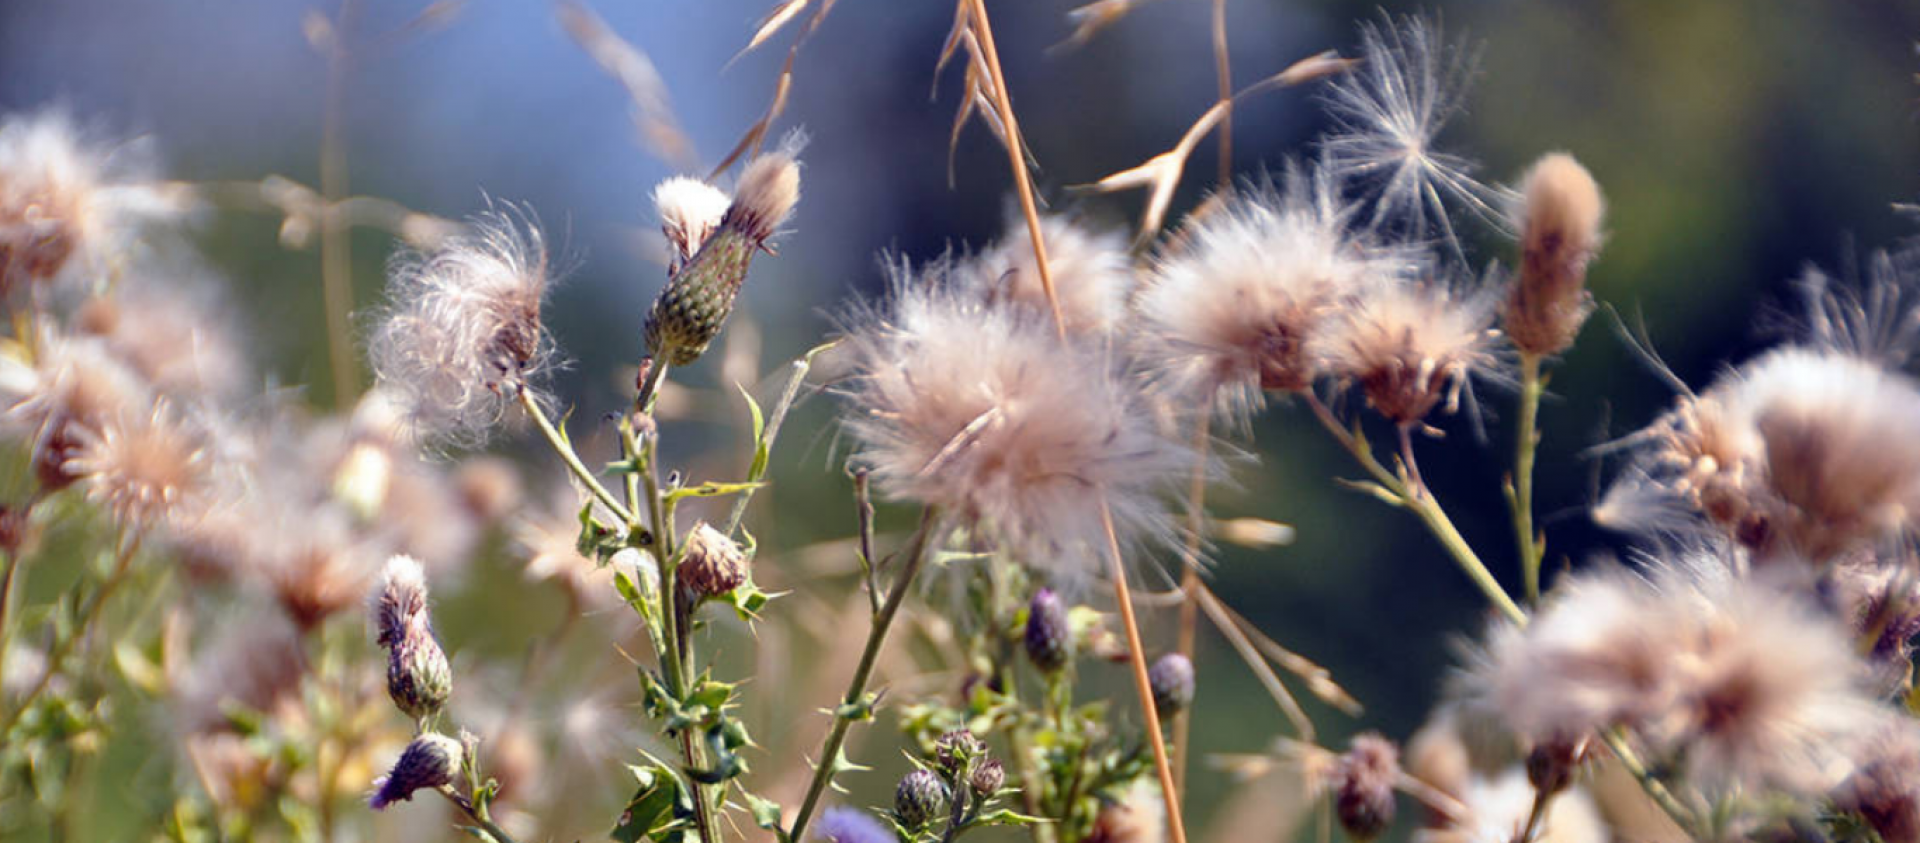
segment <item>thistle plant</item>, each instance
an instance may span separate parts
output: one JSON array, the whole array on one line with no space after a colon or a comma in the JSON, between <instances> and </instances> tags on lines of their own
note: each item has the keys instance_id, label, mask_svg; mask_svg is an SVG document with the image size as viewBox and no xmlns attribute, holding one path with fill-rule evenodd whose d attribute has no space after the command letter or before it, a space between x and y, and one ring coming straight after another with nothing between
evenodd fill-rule
<instances>
[{"instance_id":1,"label":"thistle plant","mask_svg":"<svg viewBox=\"0 0 1920 843\"><path fill-rule=\"evenodd\" d=\"M1014 211L989 243L883 259L883 292L831 304L832 333L757 383L758 291L811 266L779 252L861 211L829 203L786 112L798 55L835 4L787 0L746 39L748 52L793 34L770 109L711 170L675 116L659 69L584 6L558 6L566 32L626 88L646 147L678 170L649 194L661 266L612 335L573 336L554 296L574 261L529 205L490 199L462 222L346 193L339 122L355 4L306 24L331 78L320 190L277 177L236 184L167 183L146 148L97 137L60 110L0 117L0 433L9 454L0 505L0 829L22 836L108 837L94 793L129 794L130 831L175 841L382 839L447 826L495 843L601 834L619 841L922 843L1026 837L1042 843L1235 839L1188 809L1217 801L1200 763L1241 773L1252 800L1294 795L1349 840L1503 841L1800 839L1920 842L1920 730L1912 654L1919 628L1920 430L1920 266L1910 246L1872 253L1861 272L1799 278L1802 314L1763 347L1691 387L1640 337L1627 340L1672 393L1662 411L1584 444L1606 479L1584 511L1629 549L1623 559L1547 559L1570 535L1539 501L1540 461L1550 373L1594 343L1609 250L1610 171L1551 150L1499 185L1443 131L1469 98L1474 56L1432 19L1385 16L1360 24L1351 55L1320 53L1235 90L1224 1L1213 3L1213 100L1171 151L1095 182L1090 193L1152 188L1133 239L1101 223L1099 198L1065 208L1033 165L1066 154L1024 136L986 1L958 0L935 67L962 66L955 144L976 118L1005 155ZM1356 474L1331 486L1410 514L1432 542L1402 565L1451 565L1485 604L1422 728L1402 742L1364 726L1365 711L1325 668L1261 630L1213 582L1234 547L1280 548L1296 529L1258 517L1225 518L1210 493L1268 470L1241 455L1288 415L1323 433ZM334 405L319 405L253 364L223 281L197 258L196 217L265 210L296 249L316 230ZM1329 129L1264 169L1235 165L1234 121L1281 87L1316 87ZM1423 454L1483 455L1489 421L1500 444L1510 537L1477 545ZM802 542L777 515L814 505L796 437L850 482L819 520L842 540ZM383 296L352 319L352 227L391 241ZM593 343L622 360L613 412L558 374ZM1259 733L1219 679L1244 668L1273 701L1284 732ZM1204 200L1176 206L1189 154L1217 131L1221 175ZM1141 5L1108 0L1072 12L1080 45ZM125 755L153 756L129 782L101 774ZM1191 727L1233 715L1232 745ZM451 16L430 8L383 45ZM812 397L836 417L819 427L799 406ZM355 341L374 377L360 392Z\"/></svg>"}]
</instances>

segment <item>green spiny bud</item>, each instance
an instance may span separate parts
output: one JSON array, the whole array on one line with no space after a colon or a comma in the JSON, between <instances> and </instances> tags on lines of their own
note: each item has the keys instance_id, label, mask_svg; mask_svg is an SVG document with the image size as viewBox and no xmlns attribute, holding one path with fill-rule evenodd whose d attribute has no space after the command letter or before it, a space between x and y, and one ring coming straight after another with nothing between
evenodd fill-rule
<instances>
[{"instance_id":1,"label":"green spiny bud","mask_svg":"<svg viewBox=\"0 0 1920 843\"><path fill-rule=\"evenodd\" d=\"M765 249L775 230L791 211L799 196L799 167L790 152L782 151L757 157L743 170L736 194L720 222L687 261L671 274L667 287L655 299L644 321L644 340L650 355L679 367L696 361L724 327L756 252Z\"/></svg>"},{"instance_id":2,"label":"green spiny bud","mask_svg":"<svg viewBox=\"0 0 1920 843\"><path fill-rule=\"evenodd\" d=\"M945 733L935 741L934 750L936 765L949 776L953 776L964 770L970 761L985 754L987 747L968 730L963 728Z\"/></svg>"},{"instance_id":3,"label":"green spiny bud","mask_svg":"<svg viewBox=\"0 0 1920 843\"><path fill-rule=\"evenodd\" d=\"M907 829L916 829L945 814L950 803L950 793L946 784L932 770L916 769L901 779L895 791L895 817Z\"/></svg>"}]
</instances>

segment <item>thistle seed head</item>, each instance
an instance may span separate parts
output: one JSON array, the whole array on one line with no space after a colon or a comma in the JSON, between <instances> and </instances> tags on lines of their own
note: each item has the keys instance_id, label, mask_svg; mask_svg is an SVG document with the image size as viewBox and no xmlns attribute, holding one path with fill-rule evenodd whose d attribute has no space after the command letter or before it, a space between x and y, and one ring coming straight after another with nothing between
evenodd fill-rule
<instances>
[{"instance_id":1,"label":"thistle seed head","mask_svg":"<svg viewBox=\"0 0 1920 843\"><path fill-rule=\"evenodd\" d=\"M1557 354L1569 347L1594 306L1586 285L1587 266L1598 250L1604 203L1598 185L1586 169L1567 153L1552 153L1537 161L1523 179L1514 221L1520 233L1521 260L1519 277L1512 285L1502 310L1502 326L1509 340L1523 353L1543 356Z\"/></svg>"},{"instance_id":2,"label":"thistle seed head","mask_svg":"<svg viewBox=\"0 0 1920 843\"><path fill-rule=\"evenodd\" d=\"M1397 747L1378 733L1368 732L1355 737L1346 753L1338 759L1332 778L1335 814L1343 829L1356 841L1369 841L1378 837L1391 827L1396 814L1395 784L1400 774Z\"/></svg>"},{"instance_id":3,"label":"thistle seed head","mask_svg":"<svg viewBox=\"0 0 1920 843\"><path fill-rule=\"evenodd\" d=\"M732 539L701 521L692 530L686 540L685 554L677 571L680 584L690 592L701 597L721 597L742 585L748 580L748 563L742 550Z\"/></svg>"}]
</instances>

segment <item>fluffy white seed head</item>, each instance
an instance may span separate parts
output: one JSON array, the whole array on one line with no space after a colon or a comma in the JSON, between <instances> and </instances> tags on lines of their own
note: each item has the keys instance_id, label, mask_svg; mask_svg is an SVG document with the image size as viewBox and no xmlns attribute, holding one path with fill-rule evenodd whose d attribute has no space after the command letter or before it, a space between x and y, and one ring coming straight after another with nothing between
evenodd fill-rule
<instances>
[{"instance_id":1,"label":"fluffy white seed head","mask_svg":"<svg viewBox=\"0 0 1920 843\"><path fill-rule=\"evenodd\" d=\"M1490 223L1501 224L1504 199L1498 191L1472 178L1475 162L1434 148L1447 120L1457 112L1474 64L1464 45L1447 43L1437 23L1417 17L1386 18L1379 23L1362 23L1360 57L1357 67L1329 82L1326 103L1338 128L1322 142L1322 152L1333 175L1362 192L1369 205L1368 228L1400 230L1417 241L1437 237L1457 255L1462 251L1446 206L1451 202Z\"/></svg>"},{"instance_id":2,"label":"fluffy white seed head","mask_svg":"<svg viewBox=\"0 0 1920 843\"><path fill-rule=\"evenodd\" d=\"M1659 563L1648 579L1616 569L1571 578L1525 629L1501 625L1491 634L1475 680L1462 686L1477 689L1514 730L1531 741L1582 740L1609 726L1630 726L1661 759L1685 760L1688 782L1722 791L1738 788L1812 796L1835 784L1840 762L1854 748L1875 707L1862 666L1841 623L1797 594L1763 578L1735 575L1736 560L1717 550Z\"/></svg>"},{"instance_id":3,"label":"fluffy white seed head","mask_svg":"<svg viewBox=\"0 0 1920 843\"><path fill-rule=\"evenodd\" d=\"M128 413L102 424L98 430L81 428L78 434L79 446L65 464L64 472L84 483L89 498L103 507L123 524L145 526L165 521L188 521L199 515L208 485L208 448L201 432L181 419L164 400L143 413Z\"/></svg>"},{"instance_id":4,"label":"fluffy white seed head","mask_svg":"<svg viewBox=\"0 0 1920 843\"><path fill-rule=\"evenodd\" d=\"M1458 796L1466 815L1458 817L1442 817L1436 827L1416 832L1412 839L1418 843L1509 843L1520 838L1532 809L1536 794L1523 767L1513 767L1490 776L1472 775ZM1604 843L1611 839L1606 821L1590 795L1579 787L1559 794L1550 802L1533 839L1539 843Z\"/></svg>"},{"instance_id":5,"label":"fluffy white seed head","mask_svg":"<svg viewBox=\"0 0 1920 843\"><path fill-rule=\"evenodd\" d=\"M1108 335L1125 317L1128 298L1133 289L1134 279L1124 235L1115 231L1099 231L1066 217L1055 215L1042 218L1042 233L1046 246L1050 275L1064 323L1068 331ZM1004 300L1045 313L1050 312L1026 223L1017 217L1010 219L1001 237L983 253L962 261L953 269L957 284L990 301Z\"/></svg>"},{"instance_id":6,"label":"fluffy white seed head","mask_svg":"<svg viewBox=\"0 0 1920 843\"><path fill-rule=\"evenodd\" d=\"M1920 509L1920 442L1911 433L1920 427L1920 382L1857 356L1803 346L1788 346L1768 353L1728 373L1705 392L1683 398L1677 408L1629 440L1640 449L1614 505L1622 514L1651 508L1645 504L1678 505L1760 554L1761 560L1800 557L1821 565L1856 547L1912 532Z\"/></svg>"},{"instance_id":7,"label":"fluffy white seed head","mask_svg":"<svg viewBox=\"0 0 1920 843\"><path fill-rule=\"evenodd\" d=\"M1163 533L1169 525L1157 493L1192 465L1156 428L1131 380L1121 377L1108 353L1076 341L1059 339L1045 315L1023 307L991 306L902 272L891 301L855 317L843 345L852 374L840 388L849 405L845 422L878 488L890 496L935 507L948 522L976 528L1023 562L1074 580L1097 572L1104 540L1100 502L1108 501L1122 541Z\"/></svg>"},{"instance_id":8,"label":"fluffy white seed head","mask_svg":"<svg viewBox=\"0 0 1920 843\"><path fill-rule=\"evenodd\" d=\"M1404 256L1369 248L1346 233L1343 219L1323 189L1295 176L1284 193L1259 189L1234 198L1184 229L1179 246L1160 256L1135 304L1137 352L1162 392L1243 423L1267 391L1295 392L1309 388L1325 371L1339 311L1371 287L1388 282L1407 268Z\"/></svg>"},{"instance_id":9,"label":"fluffy white seed head","mask_svg":"<svg viewBox=\"0 0 1920 843\"><path fill-rule=\"evenodd\" d=\"M800 167L791 147L757 156L741 172L732 203L727 211L723 224L731 225L761 243L769 241L797 204L800 197Z\"/></svg>"},{"instance_id":10,"label":"fluffy white seed head","mask_svg":"<svg viewBox=\"0 0 1920 843\"><path fill-rule=\"evenodd\" d=\"M535 383L554 363L555 345L541 322L541 307L549 284L546 246L538 228L503 213L488 213L475 221L473 232L449 239L437 252L405 254L390 269L388 308L378 318L368 350L379 381L427 442L456 445L481 443L505 413L517 390L536 389Z\"/></svg>"},{"instance_id":11,"label":"fluffy white seed head","mask_svg":"<svg viewBox=\"0 0 1920 843\"><path fill-rule=\"evenodd\" d=\"M1491 285L1463 289L1428 280L1373 285L1343 308L1338 336L1330 345L1331 368L1343 381L1361 387L1371 407L1387 419L1401 425L1415 424L1444 402L1445 411L1454 412L1473 375L1491 374L1498 360L1494 352L1495 333L1491 328L1498 300Z\"/></svg>"},{"instance_id":12,"label":"fluffy white seed head","mask_svg":"<svg viewBox=\"0 0 1920 843\"><path fill-rule=\"evenodd\" d=\"M698 178L686 176L674 176L660 183L654 190L652 196L664 233L674 250L672 267L676 269L692 257L720 223L732 201L725 192Z\"/></svg>"}]
</instances>

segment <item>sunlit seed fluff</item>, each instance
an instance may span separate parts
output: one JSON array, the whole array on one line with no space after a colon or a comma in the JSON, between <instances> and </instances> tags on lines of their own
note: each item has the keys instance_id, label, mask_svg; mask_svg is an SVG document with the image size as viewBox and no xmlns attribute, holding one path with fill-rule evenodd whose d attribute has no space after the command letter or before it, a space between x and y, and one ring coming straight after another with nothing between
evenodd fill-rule
<instances>
[{"instance_id":1,"label":"sunlit seed fluff","mask_svg":"<svg viewBox=\"0 0 1920 843\"><path fill-rule=\"evenodd\" d=\"M425 441L455 445L480 443L504 415L517 390L537 390L536 382L555 361L554 343L542 323L542 304L549 285L547 249L538 228L499 211L475 219L471 232L449 239L433 253L408 253L394 261L389 271L388 304L375 323L368 353L381 387L388 390Z\"/></svg>"},{"instance_id":2,"label":"sunlit seed fluff","mask_svg":"<svg viewBox=\"0 0 1920 843\"><path fill-rule=\"evenodd\" d=\"M1168 839L1167 822L1164 803L1160 790L1149 775L1135 779L1133 784L1116 794L1114 800L1103 802L1088 835L1083 838L1083 843L1164 843Z\"/></svg>"},{"instance_id":3,"label":"sunlit seed fluff","mask_svg":"<svg viewBox=\"0 0 1920 843\"><path fill-rule=\"evenodd\" d=\"M465 750L460 741L438 733L428 732L418 736L408 744L390 771L375 781L369 804L374 811L382 810L396 801L410 801L414 793L423 789L438 789L452 784L461 771Z\"/></svg>"},{"instance_id":4,"label":"sunlit seed fluff","mask_svg":"<svg viewBox=\"0 0 1920 843\"><path fill-rule=\"evenodd\" d=\"M1296 392L1307 389L1325 372L1334 319L1348 300L1406 270L1405 262L1388 253L1366 247L1345 232L1343 219L1324 187L1295 175L1284 193L1262 189L1239 195L1184 230L1184 245L1158 257L1135 303L1137 351L1161 390L1242 422L1267 391Z\"/></svg>"},{"instance_id":5,"label":"sunlit seed fluff","mask_svg":"<svg viewBox=\"0 0 1920 843\"><path fill-rule=\"evenodd\" d=\"M234 712L254 712L272 715L283 705L298 706L302 679L309 667L306 651L298 630L284 618L268 611L245 617L220 619L205 643L194 650L191 662L173 679L172 692L178 727L188 734L225 730Z\"/></svg>"},{"instance_id":6,"label":"sunlit seed fluff","mask_svg":"<svg viewBox=\"0 0 1920 843\"><path fill-rule=\"evenodd\" d=\"M651 195L660 218L663 232L673 250L669 273L674 273L698 251L721 221L732 201L725 192L701 179L685 176L674 176L660 183Z\"/></svg>"},{"instance_id":7,"label":"sunlit seed fluff","mask_svg":"<svg viewBox=\"0 0 1920 843\"><path fill-rule=\"evenodd\" d=\"M1047 252L1049 273L1064 324L1069 331L1108 334L1125 318L1128 298L1133 289L1134 277L1124 235L1116 231L1102 231L1064 216L1052 215L1042 218L1041 228ZM981 253L961 261L953 268L959 284L992 301L1006 300L1050 314L1030 235L1024 220L1010 219L999 239Z\"/></svg>"},{"instance_id":8,"label":"sunlit seed fluff","mask_svg":"<svg viewBox=\"0 0 1920 843\"><path fill-rule=\"evenodd\" d=\"M643 341L649 355L676 367L695 362L722 331L757 252L770 250L769 242L799 200L800 166L791 149L782 149L753 158L743 170L732 201L717 226L693 255L670 274L669 282L652 303L643 321Z\"/></svg>"},{"instance_id":9,"label":"sunlit seed fluff","mask_svg":"<svg viewBox=\"0 0 1920 843\"><path fill-rule=\"evenodd\" d=\"M151 411L155 400L150 385L115 356L98 339L46 336L36 345L33 369L20 372L19 383L9 384L7 397L11 402L4 416L10 427L17 427L30 441L35 472L42 485L49 489L63 488L77 479L66 471L66 463L89 437L97 437L106 422Z\"/></svg>"},{"instance_id":10,"label":"sunlit seed fluff","mask_svg":"<svg viewBox=\"0 0 1920 843\"><path fill-rule=\"evenodd\" d=\"M96 143L85 138L68 115L56 109L0 118L0 290L24 280L48 281L73 264L101 270L151 223L180 215L185 206L151 186L153 179L136 145Z\"/></svg>"},{"instance_id":11,"label":"sunlit seed fluff","mask_svg":"<svg viewBox=\"0 0 1920 843\"><path fill-rule=\"evenodd\" d=\"M1401 426L1418 422L1439 406L1453 413L1473 376L1491 373L1497 360L1492 347L1496 335L1491 329L1496 299L1489 295L1491 287L1457 288L1433 281L1375 285L1344 308L1338 336L1330 345L1331 368L1343 381L1359 386L1373 410Z\"/></svg>"},{"instance_id":12,"label":"sunlit seed fluff","mask_svg":"<svg viewBox=\"0 0 1920 843\"><path fill-rule=\"evenodd\" d=\"M1134 380L1122 376L1106 351L1057 336L1045 316L1026 308L992 307L906 276L898 280L891 302L856 316L841 346L850 376L838 387L848 403L845 424L857 444L858 458L871 468L876 487L889 496L934 507L948 523L972 525L1023 562L1072 580L1098 572L1105 543L1101 506L1108 504L1122 545L1147 536L1164 537L1169 526L1159 493L1192 467L1188 458L1154 426Z\"/></svg>"},{"instance_id":13,"label":"sunlit seed fluff","mask_svg":"<svg viewBox=\"0 0 1920 843\"><path fill-rule=\"evenodd\" d=\"M143 414L118 417L101 425L98 431L82 430L78 447L66 462L63 473L83 481L89 498L107 509L119 522L131 526L151 526L164 521L175 522L191 520L199 515L208 483L209 459L204 433L181 418L166 402L161 402Z\"/></svg>"},{"instance_id":14,"label":"sunlit seed fluff","mask_svg":"<svg viewBox=\"0 0 1920 843\"><path fill-rule=\"evenodd\" d=\"M1727 535L1759 552L1762 563L1775 558L1803 558L1821 566L1848 550L1914 531L1920 510L1920 440L1910 434L1920 423L1920 382L1849 354L1792 345L1769 353L1730 372L1705 392L1682 398L1679 407L1629 440L1637 445L1635 466L1627 476L1628 491L1642 496L1657 492L1703 517Z\"/></svg>"},{"instance_id":15,"label":"sunlit seed fluff","mask_svg":"<svg viewBox=\"0 0 1920 843\"><path fill-rule=\"evenodd\" d=\"M303 630L313 630L328 618L355 605L363 599L378 562L384 555L357 535L345 511L324 509L297 516L306 520L295 529L282 532L265 560L262 573L283 611Z\"/></svg>"},{"instance_id":16,"label":"sunlit seed fluff","mask_svg":"<svg viewBox=\"0 0 1920 843\"><path fill-rule=\"evenodd\" d=\"M1519 201L1514 208L1514 225L1520 233L1521 258L1518 278L1513 282L1502 311L1502 327L1510 342L1523 353L1542 356L1556 354L1568 349L1592 309L1592 298L1586 287L1586 270L1599 248L1604 201L1594 177L1568 153L1552 153L1538 160L1523 178Z\"/></svg>"},{"instance_id":17,"label":"sunlit seed fluff","mask_svg":"<svg viewBox=\"0 0 1920 843\"><path fill-rule=\"evenodd\" d=\"M193 267L142 265L118 284L109 294L96 294L80 305L70 321L81 334L100 337L113 353L161 392L183 401L235 399L250 385L252 356L242 342L236 324L221 297L223 289L203 271Z\"/></svg>"},{"instance_id":18,"label":"sunlit seed fluff","mask_svg":"<svg viewBox=\"0 0 1920 843\"><path fill-rule=\"evenodd\" d=\"M1371 207L1366 227L1399 231L1419 242L1436 236L1458 256L1461 250L1447 204L1454 203L1485 221L1499 223L1500 193L1471 177L1477 165L1469 159L1437 150L1434 145L1446 122L1458 111L1475 63L1463 44L1448 44L1437 23L1418 17L1387 18L1379 23L1362 23L1359 61L1353 69L1329 81L1325 102L1337 128L1322 141L1322 153L1332 174L1361 192Z\"/></svg>"}]
</instances>

